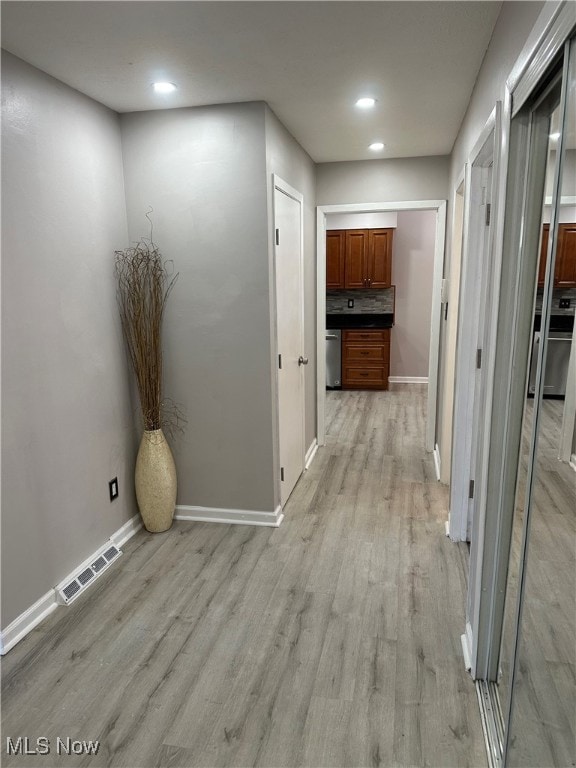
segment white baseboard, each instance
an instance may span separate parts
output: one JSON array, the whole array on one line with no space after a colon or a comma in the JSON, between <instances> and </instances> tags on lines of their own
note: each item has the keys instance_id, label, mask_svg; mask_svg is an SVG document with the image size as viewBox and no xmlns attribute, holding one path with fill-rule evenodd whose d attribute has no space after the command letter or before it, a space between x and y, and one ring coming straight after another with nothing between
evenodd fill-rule
<instances>
[{"instance_id":1,"label":"white baseboard","mask_svg":"<svg viewBox=\"0 0 576 768\"><path fill-rule=\"evenodd\" d=\"M58 607L57 594L53 587L37 601L0 632L0 654L4 655ZM119 547L135 534L142 524L140 515L136 515L110 536L110 541ZM97 557L108 545L104 544L96 550L94 554L87 558L84 563L93 562ZM70 579L82 567L81 563L71 573Z\"/></svg>"},{"instance_id":2,"label":"white baseboard","mask_svg":"<svg viewBox=\"0 0 576 768\"><path fill-rule=\"evenodd\" d=\"M143 525L140 514L136 514L111 536L110 538L115 545L119 548L135 534Z\"/></svg>"},{"instance_id":3,"label":"white baseboard","mask_svg":"<svg viewBox=\"0 0 576 768\"><path fill-rule=\"evenodd\" d=\"M54 589L51 589L18 617L0 633L1 653L4 655L49 615L55 610L58 605Z\"/></svg>"},{"instance_id":4,"label":"white baseboard","mask_svg":"<svg viewBox=\"0 0 576 768\"><path fill-rule=\"evenodd\" d=\"M467 634L461 634L461 642L464 660L466 670L471 672L471 658L468 640Z\"/></svg>"},{"instance_id":5,"label":"white baseboard","mask_svg":"<svg viewBox=\"0 0 576 768\"><path fill-rule=\"evenodd\" d=\"M305 457L305 470L308 470L313 461L315 456L318 449L318 443L315 437L307 451Z\"/></svg>"},{"instance_id":6,"label":"white baseboard","mask_svg":"<svg viewBox=\"0 0 576 768\"><path fill-rule=\"evenodd\" d=\"M425 377L389 376L388 380L390 384L391 383L401 383L424 384L428 384L428 377Z\"/></svg>"},{"instance_id":7,"label":"white baseboard","mask_svg":"<svg viewBox=\"0 0 576 768\"><path fill-rule=\"evenodd\" d=\"M441 477L441 461L440 450L438 445L436 442L433 453L434 459L435 469L437 480L440 481Z\"/></svg>"},{"instance_id":8,"label":"white baseboard","mask_svg":"<svg viewBox=\"0 0 576 768\"><path fill-rule=\"evenodd\" d=\"M196 506L176 505L175 520L188 521L207 522L279 527L284 516L280 505L272 512L231 509L211 508Z\"/></svg>"}]
</instances>

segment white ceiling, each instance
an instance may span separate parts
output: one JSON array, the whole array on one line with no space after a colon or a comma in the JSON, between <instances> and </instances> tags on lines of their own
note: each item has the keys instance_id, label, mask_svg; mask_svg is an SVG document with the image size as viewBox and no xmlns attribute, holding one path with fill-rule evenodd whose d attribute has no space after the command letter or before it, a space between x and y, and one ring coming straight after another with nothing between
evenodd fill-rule
<instances>
[{"instance_id":1,"label":"white ceiling","mask_svg":"<svg viewBox=\"0 0 576 768\"><path fill-rule=\"evenodd\" d=\"M9 51L117 111L124 112L263 99L316 162L450 154L461 122L502 2L447 1L297 2L143 2L136 0L125 2L14 2L2 3L2 46ZM149 85L156 80L171 80L179 86L176 94L158 96ZM375 109L363 113L353 106L356 99L367 94L378 99ZM385 151L376 155L366 147L378 139L386 144Z\"/></svg>"}]
</instances>

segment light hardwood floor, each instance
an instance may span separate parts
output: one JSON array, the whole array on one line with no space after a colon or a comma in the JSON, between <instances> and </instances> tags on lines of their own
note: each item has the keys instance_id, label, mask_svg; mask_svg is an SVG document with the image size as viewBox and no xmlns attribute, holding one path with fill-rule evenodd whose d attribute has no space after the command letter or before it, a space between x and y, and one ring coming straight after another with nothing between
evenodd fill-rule
<instances>
[{"instance_id":1,"label":"light hardwood floor","mask_svg":"<svg viewBox=\"0 0 576 768\"><path fill-rule=\"evenodd\" d=\"M463 630L467 564L467 546L452 543L444 536L448 490L435 481L432 457L424 451L425 389L406 385L389 392L331 392L327 399L327 442L296 487L285 509L285 520L279 529L178 522L167 534L138 533L126 546L122 559L72 606L60 609L3 658L3 764L25 766L392 766L485 767L485 751L475 689L462 660L460 636ZM97 757L6 757L7 737L98 739L102 743Z\"/></svg>"},{"instance_id":2,"label":"light hardwood floor","mask_svg":"<svg viewBox=\"0 0 576 768\"><path fill-rule=\"evenodd\" d=\"M525 588L519 647L519 663L514 686L510 752L508 762L510 768L541 768L545 766L575 766L576 760L576 474L570 466L558 460L564 401L545 399L542 405L536 466L534 475L533 500L525 574ZM514 636L519 563L524 512L529 437L532 424L533 399L528 399L525 408L525 421L509 573L501 667L500 693L503 710L507 712Z\"/></svg>"}]
</instances>

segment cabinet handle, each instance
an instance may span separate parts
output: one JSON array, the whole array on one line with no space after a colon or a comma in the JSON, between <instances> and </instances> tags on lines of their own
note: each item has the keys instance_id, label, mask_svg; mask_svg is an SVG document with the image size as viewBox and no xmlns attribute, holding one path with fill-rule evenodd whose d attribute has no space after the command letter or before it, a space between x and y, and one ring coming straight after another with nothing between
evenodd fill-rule
<instances>
[{"instance_id":1,"label":"cabinet handle","mask_svg":"<svg viewBox=\"0 0 576 768\"><path fill-rule=\"evenodd\" d=\"M368 278L368 287L372 286L371 285L371 278Z\"/></svg>"},{"instance_id":2,"label":"cabinet handle","mask_svg":"<svg viewBox=\"0 0 576 768\"><path fill-rule=\"evenodd\" d=\"M369 354L368 351L361 351L361 355L364 355L365 356Z\"/></svg>"},{"instance_id":3,"label":"cabinet handle","mask_svg":"<svg viewBox=\"0 0 576 768\"><path fill-rule=\"evenodd\" d=\"M360 372L360 376L367 377L368 375L368 373L366 372Z\"/></svg>"}]
</instances>

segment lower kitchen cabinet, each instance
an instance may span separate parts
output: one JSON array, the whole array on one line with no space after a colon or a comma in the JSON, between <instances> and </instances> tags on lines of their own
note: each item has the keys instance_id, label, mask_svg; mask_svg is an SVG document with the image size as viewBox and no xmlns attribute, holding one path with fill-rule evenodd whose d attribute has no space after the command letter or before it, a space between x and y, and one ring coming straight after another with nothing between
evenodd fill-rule
<instances>
[{"instance_id":1,"label":"lower kitchen cabinet","mask_svg":"<svg viewBox=\"0 0 576 768\"><path fill-rule=\"evenodd\" d=\"M390 357L390 329L372 330L344 330L342 336L342 389L388 389L388 384Z\"/></svg>"}]
</instances>

